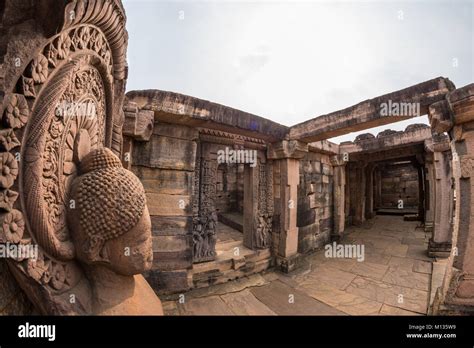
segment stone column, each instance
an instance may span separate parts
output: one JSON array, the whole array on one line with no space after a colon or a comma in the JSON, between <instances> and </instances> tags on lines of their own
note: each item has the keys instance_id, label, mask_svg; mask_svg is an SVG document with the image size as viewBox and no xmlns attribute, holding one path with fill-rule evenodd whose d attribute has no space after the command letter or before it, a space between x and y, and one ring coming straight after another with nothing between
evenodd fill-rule
<instances>
[{"instance_id":1,"label":"stone column","mask_svg":"<svg viewBox=\"0 0 474 348\"><path fill-rule=\"evenodd\" d=\"M244 216L243 227L243 242L244 246L250 249L255 249L255 241L254 234L257 227L256 225L258 209L258 179L259 163L254 168L249 165L244 165L244 189L243 212Z\"/></svg>"},{"instance_id":2,"label":"stone column","mask_svg":"<svg viewBox=\"0 0 474 348\"><path fill-rule=\"evenodd\" d=\"M423 168L424 168L424 164L418 161L415 165L416 168L418 173L418 218L422 221L424 221L424 211L425 191L424 183L425 181L425 174Z\"/></svg>"},{"instance_id":3,"label":"stone column","mask_svg":"<svg viewBox=\"0 0 474 348\"><path fill-rule=\"evenodd\" d=\"M352 220L353 224L357 226L362 224L365 220L366 188L366 180L365 169L368 163L364 162L359 162L355 164L356 178L356 183L355 181L356 189L356 194L353 200L352 200L354 215Z\"/></svg>"},{"instance_id":4,"label":"stone column","mask_svg":"<svg viewBox=\"0 0 474 348\"><path fill-rule=\"evenodd\" d=\"M455 181L456 203L452 243L454 247L449 258L443 284L438 291L435 303L434 314L474 314L474 192L474 83L450 92L447 96L447 100L432 104L429 109L430 124L437 133L448 132L453 142L453 172Z\"/></svg>"},{"instance_id":5,"label":"stone column","mask_svg":"<svg viewBox=\"0 0 474 348\"><path fill-rule=\"evenodd\" d=\"M338 241L342 238L345 227L345 180L346 182L345 173L345 166L348 161L344 161L344 155L336 155L331 157L331 163L334 167L334 188L333 192L334 218L334 225L333 232L330 238L335 241Z\"/></svg>"},{"instance_id":6,"label":"stone column","mask_svg":"<svg viewBox=\"0 0 474 348\"><path fill-rule=\"evenodd\" d=\"M269 146L267 159L273 159L278 167L279 165L280 177L279 205L280 219L279 223L280 227L278 245L276 252L276 262L283 272L289 272L297 267L299 254L297 253L298 241L297 212L297 189L299 182L299 160L304 157L308 150L308 144L293 140L291 141L284 140Z\"/></svg>"},{"instance_id":7,"label":"stone column","mask_svg":"<svg viewBox=\"0 0 474 348\"><path fill-rule=\"evenodd\" d=\"M452 174L451 169L450 146L447 137L434 136L433 148L434 162L435 207L434 208L434 224L432 237L429 242L428 253L430 257L448 257L451 250L452 236L452 211L453 205L451 199L452 186L451 181Z\"/></svg>"},{"instance_id":8,"label":"stone column","mask_svg":"<svg viewBox=\"0 0 474 348\"><path fill-rule=\"evenodd\" d=\"M374 217L374 182L374 170L375 166L373 163L369 163L366 168L366 197L365 215L366 219L370 219Z\"/></svg>"},{"instance_id":9,"label":"stone column","mask_svg":"<svg viewBox=\"0 0 474 348\"><path fill-rule=\"evenodd\" d=\"M381 197L382 187L381 182L382 184L381 175L381 170L380 165L377 165L377 166L374 173L375 189L374 200L375 198L374 206L375 204L375 209L378 209L381 205Z\"/></svg>"},{"instance_id":10,"label":"stone column","mask_svg":"<svg viewBox=\"0 0 474 348\"><path fill-rule=\"evenodd\" d=\"M426 232L433 232L434 220L435 198L435 187L434 166L434 162L432 148L428 148L429 145L425 143L425 166L424 164L425 172L425 224L424 222Z\"/></svg>"}]
</instances>

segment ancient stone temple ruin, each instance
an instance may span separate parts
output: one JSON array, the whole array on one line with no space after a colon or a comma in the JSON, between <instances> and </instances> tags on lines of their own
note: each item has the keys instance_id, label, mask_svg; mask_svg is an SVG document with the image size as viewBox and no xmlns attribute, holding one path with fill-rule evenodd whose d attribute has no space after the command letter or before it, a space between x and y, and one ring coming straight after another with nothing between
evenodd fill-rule
<instances>
[{"instance_id":1,"label":"ancient stone temple ruin","mask_svg":"<svg viewBox=\"0 0 474 348\"><path fill-rule=\"evenodd\" d=\"M411 237L404 238L399 246L384 245L384 250L398 250L405 256L416 248L430 269L425 292L429 300L420 314L472 314L474 307L474 229L469 222L474 211L472 182L474 159L474 83L457 89L448 78L439 77L288 127L255 115L190 96L159 90L140 90L125 92L128 72L126 17L120 0L6 1L0 5L0 159L0 236L2 257L0 263L0 314L163 314L159 296L166 298L269 271L292 275L327 245L351 242L353 228L365 228L385 214L404 217L396 221L413 221L424 236L414 249ZM333 137L404 120L428 114L430 124L412 124L403 131L386 130L375 135L370 133L360 135L352 142L332 143ZM315 278L324 273L325 261L316 261ZM23 249L36 251L37 258L30 258L18 252ZM374 250L367 255L381 254L373 237ZM331 274L320 281L331 283ZM382 273L379 281L384 281L389 273ZM108 292L111 286L124 291Z\"/></svg>"}]
</instances>

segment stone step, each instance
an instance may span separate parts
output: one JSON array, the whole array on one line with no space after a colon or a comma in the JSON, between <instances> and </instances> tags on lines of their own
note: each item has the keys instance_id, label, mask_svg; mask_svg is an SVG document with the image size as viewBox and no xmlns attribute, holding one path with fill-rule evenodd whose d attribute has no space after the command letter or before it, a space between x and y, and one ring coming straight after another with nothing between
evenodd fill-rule
<instances>
[{"instance_id":1,"label":"stone step","mask_svg":"<svg viewBox=\"0 0 474 348\"><path fill-rule=\"evenodd\" d=\"M219 213L218 216L218 221L232 228L241 232L243 232L243 214L235 213Z\"/></svg>"}]
</instances>

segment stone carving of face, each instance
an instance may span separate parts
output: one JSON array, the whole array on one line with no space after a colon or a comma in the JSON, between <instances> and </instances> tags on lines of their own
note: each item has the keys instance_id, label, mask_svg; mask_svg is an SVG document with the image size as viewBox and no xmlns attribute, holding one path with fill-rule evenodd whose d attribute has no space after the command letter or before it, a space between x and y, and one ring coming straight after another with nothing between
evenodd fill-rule
<instances>
[{"instance_id":1,"label":"stone carving of face","mask_svg":"<svg viewBox=\"0 0 474 348\"><path fill-rule=\"evenodd\" d=\"M68 215L68 224L75 246L77 258L82 262L89 265L102 265L119 274L129 276L142 273L152 267L152 256L151 221L146 203L144 189L138 178L131 172L123 168L119 159L107 148L93 150L80 161L80 175L72 182Z\"/></svg>"}]
</instances>

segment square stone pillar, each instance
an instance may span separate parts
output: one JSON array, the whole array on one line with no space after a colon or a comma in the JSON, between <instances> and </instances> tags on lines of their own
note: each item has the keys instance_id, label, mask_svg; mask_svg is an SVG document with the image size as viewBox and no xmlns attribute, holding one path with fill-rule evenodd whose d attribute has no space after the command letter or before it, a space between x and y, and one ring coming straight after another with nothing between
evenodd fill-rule
<instances>
[{"instance_id":1,"label":"square stone pillar","mask_svg":"<svg viewBox=\"0 0 474 348\"><path fill-rule=\"evenodd\" d=\"M425 217L424 228L426 232L433 232L434 221L435 199L435 188L434 165L434 158L432 150L427 148L428 144L425 144L425 162L424 166L425 170Z\"/></svg>"},{"instance_id":2,"label":"square stone pillar","mask_svg":"<svg viewBox=\"0 0 474 348\"><path fill-rule=\"evenodd\" d=\"M374 206L375 210L376 210L381 207L382 197L382 188L381 169L379 164L375 169L374 176L375 185L374 200Z\"/></svg>"},{"instance_id":3,"label":"square stone pillar","mask_svg":"<svg viewBox=\"0 0 474 348\"><path fill-rule=\"evenodd\" d=\"M276 262L282 271L289 272L296 268L298 264L299 255L297 251L298 245L297 206L297 194L299 182L299 160L304 157L308 150L308 144L293 140L291 141L284 140L270 145L268 151L268 159L273 159L275 164L279 167L280 175L279 210L280 214L278 247L276 251Z\"/></svg>"},{"instance_id":4,"label":"square stone pillar","mask_svg":"<svg viewBox=\"0 0 474 348\"><path fill-rule=\"evenodd\" d=\"M351 203L353 212L354 210L354 215L352 218L352 223L356 226L360 226L365 220L366 190L366 173L365 169L368 163L363 162L359 162L355 164L356 179L355 186L356 184L355 193L355 197L351 197Z\"/></svg>"},{"instance_id":5,"label":"square stone pillar","mask_svg":"<svg viewBox=\"0 0 474 348\"><path fill-rule=\"evenodd\" d=\"M416 160L414 164L417 170L418 174L418 218L422 221L424 221L424 216L425 208L424 210L425 194L425 188L424 184L425 182L424 163L417 161Z\"/></svg>"},{"instance_id":6,"label":"square stone pillar","mask_svg":"<svg viewBox=\"0 0 474 348\"><path fill-rule=\"evenodd\" d=\"M334 216L334 225L333 232L330 238L335 241L339 241L342 238L345 227L345 184L346 180L345 175L346 168L345 167L347 161L344 160L344 156L340 155L336 155L331 157L331 163L334 168L334 187L333 194Z\"/></svg>"},{"instance_id":7,"label":"square stone pillar","mask_svg":"<svg viewBox=\"0 0 474 348\"><path fill-rule=\"evenodd\" d=\"M434 219L433 232L432 237L429 242L428 254L432 257L448 257L451 251L452 239L452 215L453 211L452 194L452 179L450 145L447 138L443 138L439 136L434 136L433 148L434 164L434 186L435 196Z\"/></svg>"},{"instance_id":8,"label":"square stone pillar","mask_svg":"<svg viewBox=\"0 0 474 348\"><path fill-rule=\"evenodd\" d=\"M366 219L370 219L374 217L375 216L374 209L374 170L375 166L373 163L369 163L366 168L366 194L365 201L366 199L365 212L365 217Z\"/></svg>"},{"instance_id":9,"label":"square stone pillar","mask_svg":"<svg viewBox=\"0 0 474 348\"><path fill-rule=\"evenodd\" d=\"M258 189L259 181L258 183L259 163L254 168L249 165L244 165L244 188L243 211L244 220L243 223L243 242L244 246L252 250L256 249L254 235L257 227L256 225L258 210Z\"/></svg>"},{"instance_id":10,"label":"square stone pillar","mask_svg":"<svg viewBox=\"0 0 474 348\"><path fill-rule=\"evenodd\" d=\"M449 132L450 137L453 141L452 146L453 155L452 165L455 183L456 197L456 203L452 242L453 248L447 263L447 269L442 286L438 289L433 312L435 314L474 314L474 83L448 93L446 100L432 104L429 108L429 117L432 128L437 133Z\"/></svg>"}]
</instances>

